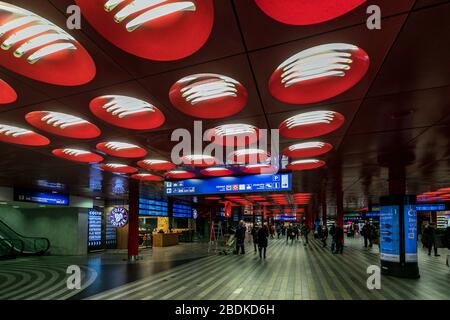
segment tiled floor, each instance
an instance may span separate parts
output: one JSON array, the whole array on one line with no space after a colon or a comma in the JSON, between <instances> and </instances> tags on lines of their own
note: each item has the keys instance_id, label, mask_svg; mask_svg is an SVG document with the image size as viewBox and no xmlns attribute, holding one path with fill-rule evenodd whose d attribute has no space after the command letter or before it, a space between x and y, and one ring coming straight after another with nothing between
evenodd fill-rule
<instances>
[{"instance_id":1,"label":"tiled floor","mask_svg":"<svg viewBox=\"0 0 450 320\"><path fill-rule=\"evenodd\" d=\"M361 239L347 240L344 255L334 255L312 240L307 248L300 242L286 244L285 240L270 240L267 260L260 260L257 254L253 254L253 246L249 244L245 255L208 255L207 246L200 244L184 244L177 247L151 250L143 252L143 260L131 265L123 261L123 253L114 253L102 254L85 257L48 257L21 259L16 261L0 262L0 299L68 299L210 299L412 299L450 299L450 269L445 264L445 256L449 253L441 250L442 257L427 256L420 247L419 257L420 279L401 279L382 276L382 290L369 290L366 285L367 277L366 269L371 264L379 265L378 249L363 249ZM88 282L83 284L82 292L70 292L65 286L65 269L68 264L76 264L82 267L84 277Z\"/></svg>"}]
</instances>

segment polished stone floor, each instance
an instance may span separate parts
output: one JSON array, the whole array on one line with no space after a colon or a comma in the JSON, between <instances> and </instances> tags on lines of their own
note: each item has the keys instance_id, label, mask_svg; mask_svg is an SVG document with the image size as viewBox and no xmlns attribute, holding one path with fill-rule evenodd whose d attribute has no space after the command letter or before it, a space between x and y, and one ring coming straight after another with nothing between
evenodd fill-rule
<instances>
[{"instance_id":1,"label":"polished stone floor","mask_svg":"<svg viewBox=\"0 0 450 320\"><path fill-rule=\"evenodd\" d=\"M81 257L52 257L26 258L0 262L0 299L220 299L254 299L397 299L450 299L450 269L444 264L448 250L441 249L441 257L428 256L422 248L419 249L419 265L421 277L415 280L382 276L380 290L367 290L367 266L379 264L378 248L366 249L362 247L362 239L346 240L346 246L343 255L331 254L329 250L321 247L320 243L311 240L307 247L301 241L287 244L284 239L270 240L266 260L261 260L253 251L253 246L247 242L246 255L218 255L213 252L208 253L208 246L203 244L183 244L176 247L150 249L142 251L142 260L130 265L125 260L125 253L120 251L97 254ZM77 265L81 267L83 278L81 290L68 290L66 284L67 275L66 270L68 265Z\"/></svg>"}]
</instances>

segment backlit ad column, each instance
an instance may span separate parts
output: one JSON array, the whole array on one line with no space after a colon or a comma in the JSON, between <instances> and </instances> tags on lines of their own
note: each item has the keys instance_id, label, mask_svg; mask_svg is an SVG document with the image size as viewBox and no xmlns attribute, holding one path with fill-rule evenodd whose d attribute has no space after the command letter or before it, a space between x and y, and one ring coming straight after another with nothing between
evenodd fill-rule
<instances>
[{"instance_id":1,"label":"backlit ad column","mask_svg":"<svg viewBox=\"0 0 450 320\"><path fill-rule=\"evenodd\" d=\"M134 261L138 258L139 236L139 182L133 179L130 179L129 184L129 221L128 244L128 261Z\"/></svg>"}]
</instances>

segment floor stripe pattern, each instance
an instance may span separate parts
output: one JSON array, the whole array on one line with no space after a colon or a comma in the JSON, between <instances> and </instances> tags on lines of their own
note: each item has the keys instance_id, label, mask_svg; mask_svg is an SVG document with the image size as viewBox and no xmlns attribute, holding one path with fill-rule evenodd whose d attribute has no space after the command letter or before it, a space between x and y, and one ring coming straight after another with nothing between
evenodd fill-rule
<instances>
[{"instance_id":1,"label":"floor stripe pattern","mask_svg":"<svg viewBox=\"0 0 450 320\"><path fill-rule=\"evenodd\" d=\"M445 266L444 257L427 256L420 248L419 261L421 279L404 279L382 276L380 290L369 290L366 283L368 278L367 267L371 265L379 265L378 249L363 249L361 243L361 239L347 241L344 254L332 254L328 248L323 248L319 242L311 241L307 247L300 242L288 243L282 239L270 240L267 260L261 260L253 251L253 245L247 245L247 253L243 255L217 255L206 257L104 292L88 298L93 300L104 299L187 299L198 300L202 299L247 300L286 299L290 300L311 299L349 300L422 299L450 299L450 268Z\"/></svg>"},{"instance_id":2,"label":"floor stripe pattern","mask_svg":"<svg viewBox=\"0 0 450 320\"><path fill-rule=\"evenodd\" d=\"M80 266L81 276L81 288L78 290L70 290L67 285L68 274L66 272L69 264L63 259L56 259L61 261L49 260L47 256L37 258L27 258L0 262L0 300L65 300L91 285L94 281L97 275L96 271L86 266Z\"/></svg>"}]
</instances>

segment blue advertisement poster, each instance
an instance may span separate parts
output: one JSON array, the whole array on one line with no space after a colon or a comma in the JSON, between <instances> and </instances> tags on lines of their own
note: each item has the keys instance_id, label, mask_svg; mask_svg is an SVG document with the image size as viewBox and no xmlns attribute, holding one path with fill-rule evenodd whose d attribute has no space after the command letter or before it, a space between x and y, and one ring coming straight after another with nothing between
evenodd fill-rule
<instances>
[{"instance_id":1,"label":"blue advertisement poster","mask_svg":"<svg viewBox=\"0 0 450 320\"><path fill-rule=\"evenodd\" d=\"M165 191L166 195L194 195L205 194L238 193L264 192L283 191L289 191L292 187L292 173L282 173L284 174L264 175L232 176L228 177L222 177L207 179L191 179L180 181L165 181Z\"/></svg>"},{"instance_id":2,"label":"blue advertisement poster","mask_svg":"<svg viewBox=\"0 0 450 320\"><path fill-rule=\"evenodd\" d=\"M381 260L392 262L400 262L400 231L399 223L400 225L399 216L399 206L382 206L380 212L380 256Z\"/></svg>"},{"instance_id":3,"label":"blue advertisement poster","mask_svg":"<svg viewBox=\"0 0 450 320\"><path fill-rule=\"evenodd\" d=\"M94 209L89 209L88 214L88 249L91 250L103 246L102 239L102 233L103 215L101 211Z\"/></svg>"},{"instance_id":4,"label":"blue advertisement poster","mask_svg":"<svg viewBox=\"0 0 450 320\"><path fill-rule=\"evenodd\" d=\"M415 205L405 205L404 224L404 230L405 240L404 238L405 246L405 262L417 262L417 219Z\"/></svg>"}]
</instances>

